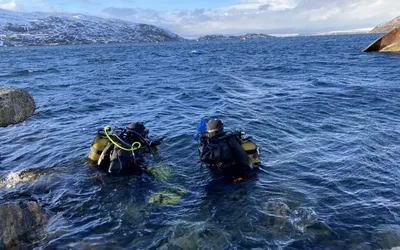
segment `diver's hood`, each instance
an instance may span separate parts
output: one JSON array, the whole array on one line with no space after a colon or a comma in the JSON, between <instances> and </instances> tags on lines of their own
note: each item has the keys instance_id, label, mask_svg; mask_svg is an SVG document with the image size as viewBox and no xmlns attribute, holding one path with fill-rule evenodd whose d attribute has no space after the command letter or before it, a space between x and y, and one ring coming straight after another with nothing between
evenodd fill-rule
<instances>
[{"instance_id":1,"label":"diver's hood","mask_svg":"<svg viewBox=\"0 0 400 250\"><path fill-rule=\"evenodd\" d=\"M220 120L215 119L208 121L207 126L207 131L210 138L220 134L224 132L224 125L222 121Z\"/></svg>"}]
</instances>

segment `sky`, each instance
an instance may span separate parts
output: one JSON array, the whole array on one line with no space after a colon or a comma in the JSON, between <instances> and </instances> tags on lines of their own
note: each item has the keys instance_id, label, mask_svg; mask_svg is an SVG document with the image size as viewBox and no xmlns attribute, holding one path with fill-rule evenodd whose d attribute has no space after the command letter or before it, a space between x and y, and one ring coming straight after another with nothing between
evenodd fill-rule
<instances>
[{"instance_id":1,"label":"sky","mask_svg":"<svg viewBox=\"0 0 400 250\"><path fill-rule=\"evenodd\" d=\"M400 15L400 0L200 0L105 0L101 1L89 0L0 0L0 9L5 9L23 12L58 12L77 13L109 18L115 18L140 23L152 24L166 29L185 37L194 37L209 34L242 34L252 32L272 34L308 34L370 28L394 18Z\"/></svg>"}]
</instances>

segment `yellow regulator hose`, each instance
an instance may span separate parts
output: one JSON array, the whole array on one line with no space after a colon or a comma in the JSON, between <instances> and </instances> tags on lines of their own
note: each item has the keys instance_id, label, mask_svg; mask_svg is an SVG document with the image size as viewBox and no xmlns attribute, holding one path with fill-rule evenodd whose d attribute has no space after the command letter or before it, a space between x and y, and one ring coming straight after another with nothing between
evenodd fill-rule
<instances>
[{"instance_id":1,"label":"yellow regulator hose","mask_svg":"<svg viewBox=\"0 0 400 250\"><path fill-rule=\"evenodd\" d=\"M109 125L107 125L104 127L104 131L106 136L109 140L111 142L117 147L123 150L128 151L134 151L142 147L140 142L134 142L131 146L131 148L126 148L122 146L113 140L109 135L107 131L111 128Z\"/></svg>"}]
</instances>

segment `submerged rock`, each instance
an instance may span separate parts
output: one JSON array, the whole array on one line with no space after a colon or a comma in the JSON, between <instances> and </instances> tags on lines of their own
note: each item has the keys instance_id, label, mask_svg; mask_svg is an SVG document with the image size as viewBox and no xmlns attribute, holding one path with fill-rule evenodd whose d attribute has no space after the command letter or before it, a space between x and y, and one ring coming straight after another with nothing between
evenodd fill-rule
<instances>
[{"instance_id":1,"label":"submerged rock","mask_svg":"<svg viewBox=\"0 0 400 250\"><path fill-rule=\"evenodd\" d=\"M167 166L160 162L154 165L149 165L151 166L146 167L146 171L154 176L155 179L160 180L166 180L170 177L171 173L170 174L171 170Z\"/></svg>"},{"instance_id":2,"label":"submerged rock","mask_svg":"<svg viewBox=\"0 0 400 250\"><path fill-rule=\"evenodd\" d=\"M7 248L11 247L17 240L26 235L37 232L40 227L44 224L45 220L45 215L41 207L35 202L31 201L17 204L13 203L0 204L0 249Z\"/></svg>"},{"instance_id":3,"label":"submerged rock","mask_svg":"<svg viewBox=\"0 0 400 250\"><path fill-rule=\"evenodd\" d=\"M400 27L394 29L390 32L379 38L366 47L363 51L366 52L400 52Z\"/></svg>"},{"instance_id":4,"label":"submerged rock","mask_svg":"<svg viewBox=\"0 0 400 250\"><path fill-rule=\"evenodd\" d=\"M179 200L182 198L185 193L185 189L178 187L171 187L173 188L168 188L165 190L161 192L156 193L151 196L148 201L149 204L161 204L166 205L168 204L175 205L179 204Z\"/></svg>"},{"instance_id":5,"label":"submerged rock","mask_svg":"<svg viewBox=\"0 0 400 250\"><path fill-rule=\"evenodd\" d=\"M0 88L0 127L5 127L9 125L21 122L25 120L33 114L35 110L35 103L33 99L29 93L25 90L12 87L5 88Z\"/></svg>"},{"instance_id":6,"label":"submerged rock","mask_svg":"<svg viewBox=\"0 0 400 250\"><path fill-rule=\"evenodd\" d=\"M372 236L372 239L380 245L378 246L382 249L400 249L398 246L400 245L400 226L395 224L384 224L382 225L378 225L376 231Z\"/></svg>"},{"instance_id":7,"label":"submerged rock","mask_svg":"<svg viewBox=\"0 0 400 250\"><path fill-rule=\"evenodd\" d=\"M173 231L168 238L168 243L157 249L168 250L183 249L187 250L196 249L231 249L230 241L231 243L233 236L226 229L221 231L221 228L216 225L205 222L199 222L189 225L182 225L182 224L175 226Z\"/></svg>"}]
</instances>

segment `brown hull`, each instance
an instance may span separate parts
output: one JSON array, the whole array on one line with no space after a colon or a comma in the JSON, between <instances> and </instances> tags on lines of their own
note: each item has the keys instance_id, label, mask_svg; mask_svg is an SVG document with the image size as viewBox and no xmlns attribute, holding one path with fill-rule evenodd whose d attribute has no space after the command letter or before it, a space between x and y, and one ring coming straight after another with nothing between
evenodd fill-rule
<instances>
[{"instance_id":1,"label":"brown hull","mask_svg":"<svg viewBox=\"0 0 400 250\"><path fill-rule=\"evenodd\" d=\"M379 38L366 47L363 51L364 52L400 52L400 27L399 27L397 28L396 28L390 32Z\"/></svg>"}]
</instances>

